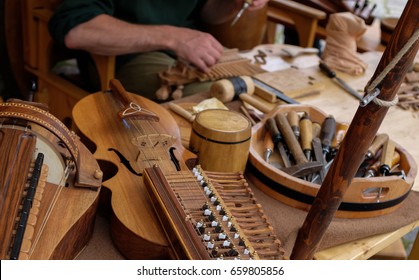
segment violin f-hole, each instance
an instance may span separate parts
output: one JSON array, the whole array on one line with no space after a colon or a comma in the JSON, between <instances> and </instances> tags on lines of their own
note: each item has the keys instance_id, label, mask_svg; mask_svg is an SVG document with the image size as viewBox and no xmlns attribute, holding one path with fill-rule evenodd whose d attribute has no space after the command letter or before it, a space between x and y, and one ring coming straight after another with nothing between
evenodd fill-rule
<instances>
[{"instance_id":1,"label":"violin f-hole","mask_svg":"<svg viewBox=\"0 0 419 280\"><path fill-rule=\"evenodd\" d=\"M172 162L173 162L175 166L177 171L180 171L181 170L180 166L179 161L176 157L173 151L177 148L174 147L171 147L169 150L170 158Z\"/></svg>"},{"instance_id":2,"label":"violin f-hole","mask_svg":"<svg viewBox=\"0 0 419 280\"><path fill-rule=\"evenodd\" d=\"M113 148L109 148L108 151L112 151L116 153L116 154L119 158L121 163L132 173L138 176L142 176L143 174L140 172L136 172L132 167L130 163L125 157L124 155L117 150Z\"/></svg>"}]
</instances>

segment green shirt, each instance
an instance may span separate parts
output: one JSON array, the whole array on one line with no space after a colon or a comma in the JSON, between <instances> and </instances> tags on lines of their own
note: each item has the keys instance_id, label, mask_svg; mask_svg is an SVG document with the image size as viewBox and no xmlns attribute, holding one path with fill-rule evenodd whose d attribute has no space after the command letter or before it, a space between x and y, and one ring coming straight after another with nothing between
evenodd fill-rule
<instances>
[{"instance_id":1,"label":"green shirt","mask_svg":"<svg viewBox=\"0 0 419 280\"><path fill-rule=\"evenodd\" d=\"M64 44L64 36L74 27L79 24L87 21L101 14L106 14L114 16L119 19L133 23L146 24L163 24L181 27L196 28L195 23L201 9L206 0L152 0L148 1L144 0L63 0L56 10L49 22L49 32L56 42ZM117 59L117 68L135 55L131 54L129 55L119 56ZM172 55L170 51L161 50Z\"/></svg>"},{"instance_id":2,"label":"green shirt","mask_svg":"<svg viewBox=\"0 0 419 280\"><path fill-rule=\"evenodd\" d=\"M49 23L49 30L52 37L58 42L63 43L66 33L78 24L85 22L101 14L107 14L132 23L149 24L163 24L184 27L194 28L195 21L202 6L206 0L152 0L148 1L144 0L63 0L61 4L55 12Z\"/></svg>"}]
</instances>

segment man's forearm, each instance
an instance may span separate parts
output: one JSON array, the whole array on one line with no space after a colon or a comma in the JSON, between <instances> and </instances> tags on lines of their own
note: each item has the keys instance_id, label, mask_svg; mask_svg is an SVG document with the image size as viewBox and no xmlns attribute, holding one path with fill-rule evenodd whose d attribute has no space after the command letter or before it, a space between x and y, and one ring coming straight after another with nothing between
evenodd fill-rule
<instances>
[{"instance_id":1,"label":"man's forearm","mask_svg":"<svg viewBox=\"0 0 419 280\"><path fill-rule=\"evenodd\" d=\"M164 49L170 49L173 42L164 34L169 34L175 32L174 27L163 25L159 26L141 25L128 23L114 18L108 15L99 15L91 20L81 24L72 29L65 37L65 43L68 48L77 49L82 49L94 53L104 55L116 55L139 52L143 52Z\"/></svg>"}]
</instances>

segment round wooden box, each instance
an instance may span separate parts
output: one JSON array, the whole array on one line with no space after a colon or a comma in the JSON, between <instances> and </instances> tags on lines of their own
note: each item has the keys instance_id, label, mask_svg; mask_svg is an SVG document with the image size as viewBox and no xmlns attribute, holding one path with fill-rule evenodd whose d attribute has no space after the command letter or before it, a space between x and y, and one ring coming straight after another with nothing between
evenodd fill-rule
<instances>
[{"instance_id":1,"label":"round wooden box","mask_svg":"<svg viewBox=\"0 0 419 280\"><path fill-rule=\"evenodd\" d=\"M308 211L318 192L320 185L290 175L270 164L265 161L264 156L265 148L263 143L267 130L265 124L266 120L274 116L279 113L287 113L291 111L304 112L311 116L313 122L323 123L324 119L329 115L315 107L306 105L293 104L279 106L273 110L260 122L252 127L252 133L251 144L249 154L249 160L246 171L247 176L254 185L272 197L290 206L303 210ZM364 218L377 216L390 213L397 209L408 195L410 191L417 173L417 166L412 156L402 147L396 143L396 150L400 155L400 169L405 172L406 177L403 179L398 176L384 176L367 178L361 177L355 177L352 181L343 198L343 200L335 216L342 218ZM382 190L378 199L374 192L368 192L375 190Z\"/></svg>"},{"instance_id":2,"label":"round wooden box","mask_svg":"<svg viewBox=\"0 0 419 280\"><path fill-rule=\"evenodd\" d=\"M229 172L235 172L240 171L244 172L248 158L251 135L251 122L245 117L237 112L219 109L210 109L198 113L192 125L189 147L192 151L198 155L198 162L204 170L210 171Z\"/></svg>"}]
</instances>

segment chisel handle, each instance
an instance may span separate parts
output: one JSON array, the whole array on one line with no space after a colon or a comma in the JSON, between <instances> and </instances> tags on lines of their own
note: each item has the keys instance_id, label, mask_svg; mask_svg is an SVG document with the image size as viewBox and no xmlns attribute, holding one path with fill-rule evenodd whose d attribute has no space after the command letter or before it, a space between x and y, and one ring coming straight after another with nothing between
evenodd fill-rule
<instances>
[{"instance_id":1,"label":"chisel handle","mask_svg":"<svg viewBox=\"0 0 419 280\"><path fill-rule=\"evenodd\" d=\"M267 119L265 124L271 136L273 143L275 143L275 144L281 141L282 141L282 136L280 133L276 123L274 119L272 118L268 118L270 119Z\"/></svg>"},{"instance_id":2,"label":"chisel handle","mask_svg":"<svg viewBox=\"0 0 419 280\"><path fill-rule=\"evenodd\" d=\"M315 137L320 138L321 124L317 122L312 122L312 137L315 138Z\"/></svg>"},{"instance_id":3,"label":"chisel handle","mask_svg":"<svg viewBox=\"0 0 419 280\"><path fill-rule=\"evenodd\" d=\"M308 161L302 150L302 149L297 139L294 134L290 125L286 117L283 113L279 113L275 115L275 120L284 140L292 154L297 164L302 163L307 163Z\"/></svg>"},{"instance_id":4,"label":"chisel handle","mask_svg":"<svg viewBox=\"0 0 419 280\"><path fill-rule=\"evenodd\" d=\"M395 142L391 139L387 139L389 140L384 143L382 150L381 159L380 173L383 175L387 174L389 172L392 165L394 153L395 151Z\"/></svg>"},{"instance_id":5,"label":"chisel handle","mask_svg":"<svg viewBox=\"0 0 419 280\"><path fill-rule=\"evenodd\" d=\"M320 70L324 73L330 78L335 78L336 76L336 72L333 71L328 65L323 62L320 62L319 65Z\"/></svg>"},{"instance_id":6,"label":"chisel handle","mask_svg":"<svg viewBox=\"0 0 419 280\"><path fill-rule=\"evenodd\" d=\"M380 133L382 134L377 134L374 139L367 152L366 158L372 158L376 155L380 148L382 148L385 142L387 142L389 138L388 134L384 133Z\"/></svg>"},{"instance_id":7,"label":"chisel handle","mask_svg":"<svg viewBox=\"0 0 419 280\"><path fill-rule=\"evenodd\" d=\"M329 153L330 149L336 129L336 121L334 117L330 115L329 116L325 118L324 122L322 124L322 128L320 133L320 137L324 153Z\"/></svg>"},{"instance_id":8,"label":"chisel handle","mask_svg":"<svg viewBox=\"0 0 419 280\"><path fill-rule=\"evenodd\" d=\"M300 131L300 140L303 151L311 151L312 149L312 144L311 144L313 137L313 124L309 116L310 115L304 114L306 115L303 115L299 123Z\"/></svg>"},{"instance_id":9,"label":"chisel handle","mask_svg":"<svg viewBox=\"0 0 419 280\"><path fill-rule=\"evenodd\" d=\"M331 146L333 148L337 150L343 140L349 127L350 126L346 123L337 123L336 125L336 129Z\"/></svg>"},{"instance_id":10,"label":"chisel handle","mask_svg":"<svg viewBox=\"0 0 419 280\"><path fill-rule=\"evenodd\" d=\"M291 111L287 113L287 118L290 125L297 139L300 137L300 133L299 120L300 119L296 111Z\"/></svg>"}]
</instances>

